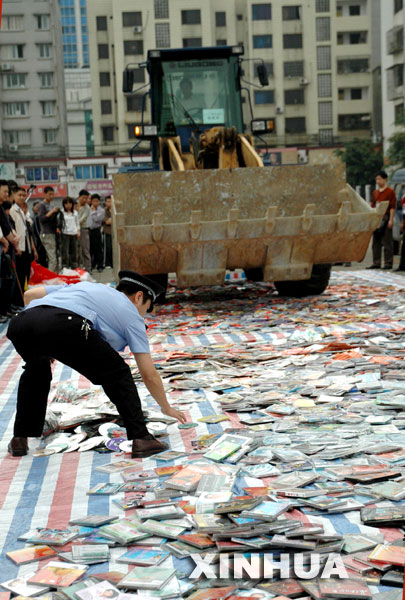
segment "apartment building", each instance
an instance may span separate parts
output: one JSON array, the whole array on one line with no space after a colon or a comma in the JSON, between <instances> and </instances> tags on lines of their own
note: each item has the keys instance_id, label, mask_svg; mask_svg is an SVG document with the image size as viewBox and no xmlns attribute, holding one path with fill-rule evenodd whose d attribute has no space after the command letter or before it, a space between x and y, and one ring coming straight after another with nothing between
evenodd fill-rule
<instances>
[{"instance_id":1,"label":"apartment building","mask_svg":"<svg viewBox=\"0 0 405 600\"><path fill-rule=\"evenodd\" d=\"M405 0L387 0L381 8L381 70L383 114L383 129L384 151L388 146L388 140L395 131L401 118L405 115Z\"/></svg>"},{"instance_id":2,"label":"apartment building","mask_svg":"<svg viewBox=\"0 0 405 600\"><path fill-rule=\"evenodd\" d=\"M42 0L35 2L27 2L20 0L3 0L3 10L0 43L0 158L10 158L24 156L43 158L65 155L67 146L66 102L63 69L62 35L58 0Z\"/></svg>"},{"instance_id":3,"label":"apartment building","mask_svg":"<svg viewBox=\"0 0 405 600\"><path fill-rule=\"evenodd\" d=\"M256 85L249 87L255 118L274 119L275 131L265 136L268 145L331 145L355 137L370 137L372 129L372 76L370 72L371 42L371 0L288 0L267 2L255 0L175 0L156 0L146 3L141 0L88 0L88 10L91 63L96 66L92 71L93 111L95 146L103 152L126 152L134 138L133 125L140 121L147 74L140 66L149 49L157 48L244 44L246 61L242 63L243 79ZM122 72L129 63L134 70L138 91L125 97L122 93ZM257 66L263 59L269 75L269 86L258 88ZM249 130L251 117L247 92L243 92L245 129Z\"/></svg>"}]
</instances>

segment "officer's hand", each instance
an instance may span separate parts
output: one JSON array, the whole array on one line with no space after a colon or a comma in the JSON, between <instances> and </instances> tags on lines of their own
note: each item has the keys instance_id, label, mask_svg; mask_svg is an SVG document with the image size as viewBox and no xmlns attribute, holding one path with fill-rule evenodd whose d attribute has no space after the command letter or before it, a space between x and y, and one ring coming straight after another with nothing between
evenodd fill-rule
<instances>
[{"instance_id":1,"label":"officer's hand","mask_svg":"<svg viewBox=\"0 0 405 600\"><path fill-rule=\"evenodd\" d=\"M175 418L182 424L186 423L187 419L183 412L177 410L171 407L165 410L162 410L163 414Z\"/></svg>"}]
</instances>

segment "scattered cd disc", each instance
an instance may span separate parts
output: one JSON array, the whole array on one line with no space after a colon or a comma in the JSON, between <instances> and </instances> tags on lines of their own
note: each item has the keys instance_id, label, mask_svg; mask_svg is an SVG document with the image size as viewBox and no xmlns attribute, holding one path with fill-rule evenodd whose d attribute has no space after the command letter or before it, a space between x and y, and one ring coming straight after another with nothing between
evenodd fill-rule
<instances>
[{"instance_id":1,"label":"scattered cd disc","mask_svg":"<svg viewBox=\"0 0 405 600\"><path fill-rule=\"evenodd\" d=\"M116 424L117 423L107 422L109 423L104 423L100 425L98 429L101 436L106 437L110 439L125 438L126 440L127 436L126 429Z\"/></svg>"},{"instance_id":2,"label":"scattered cd disc","mask_svg":"<svg viewBox=\"0 0 405 600\"><path fill-rule=\"evenodd\" d=\"M37 457L48 456L56 453L56 452L55 448L52 448L47 447L43 448L39 448L33 452L32 456Z\"/></svg>"},{"instance_id":3,"label":"scattered cd disc","mask_svg":"<svg viewBox=\"0 0 405 600\"><path fill-rule=\"evenodd\" d=\"M188 422L190 423L179 424L178 427L180 429L188 429L196 427L198 427L198 423L194 423Z\"/></svg>"},{"instance_id":4,"label":"scattered cd disc","mask_svg":"<svg viewBox=\"0 0 405 600\"><path fill-rule=\"evenodd\" d=\"M85 438L86 440L87 435L85 432L81 432L81 433L72 434L72 435L68 437L67 442L68 440L69 445L77 442L78 443L82 442Z\"/></svg>"},{"instance_id":5,"label":"scattered cd disc","mask_svg":"<svg viewBox=\"0 0 405 600\"><path fill-rule=\"evenodd\" d=\"M110 450L114 452L120 452L120 445L121 443L129 441L125 438L118 438L116 439L108 439L105 443L106 447Z\"/></svg>"},{"instance_id":6,"label":"scattered cd disc","mask_svg":"<svg viewBox=\"0 0 405 600\"><path fill-rule=\"evenodd\" d=\"M122 452L126 452L128 453L132 452L132 440L127 440L119 444L119 447Z\"/></svg>"},{"instance_id":7,"label":"scattered cd disc","mask_svg":"<svg viewBox=\"0 0 405 600\"><path fill-rule=\"evenodd\" d=\"M148 422L147 425L148 430L155 432L162 432L166 430L167 429L167 425L165 423L159 422Z\"/></svg>"},{"instance_id":8,"label":"scattered cd disc","mask_svg":"<svg viewBox=\"0 0 405 600\"><path fill-rule=\"evenodd\" d=\"M58 440L60 441L55 441L50 444L48 444L46 448L51 449L53 449L55 453L62 452L66 450L68 448L69 444L68 442L63 440Z\"/></svg>"},{"instance_id":9,"label":"scattered cd disc","mask_svg":"<svg viewBox=\"0 0 405 600\"><path fill-rule=\"evenodd\" d=\"M79 451L80 452L89 450L94 448L98 446L103 443L105 438L102 436L96 436L83 441L79 446L78 452Z\"/></svg>"},{"instance_id":10,"label":"scattered cd disc","mask_svg":"<svg viewBox=\"0 0 405 600\"><path fill-rule=\"evenodd\" d=\"M74 442L70 442L68 447L65 451L65 453L73 452L79 449L80 445L81 444L77 441L72 441Z\"/></svg>"}]
</instances>

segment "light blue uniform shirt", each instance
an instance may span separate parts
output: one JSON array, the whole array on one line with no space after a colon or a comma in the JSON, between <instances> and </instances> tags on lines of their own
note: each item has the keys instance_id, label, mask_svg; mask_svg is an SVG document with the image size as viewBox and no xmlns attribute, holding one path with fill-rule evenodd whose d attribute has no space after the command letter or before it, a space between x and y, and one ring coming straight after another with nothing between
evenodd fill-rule
<instances>
[{"instance_id":1,"label":"light blue uniform shirt","mask_svg":"<svg viewBox=\"0 0 405 600\"><path fill-rule=\"evenodd\" d=\"M84 282L78 284L54 286L45 286L47 296L33 301L27 306L26 310L39 306L51 306L68 310L77 314L91 322L93 328L100 333L101 337L117 351L123 351L127 344L133 353L150 353L144 321L136 308L125 294L103 284Z\"/></svg>"}]
</instances>

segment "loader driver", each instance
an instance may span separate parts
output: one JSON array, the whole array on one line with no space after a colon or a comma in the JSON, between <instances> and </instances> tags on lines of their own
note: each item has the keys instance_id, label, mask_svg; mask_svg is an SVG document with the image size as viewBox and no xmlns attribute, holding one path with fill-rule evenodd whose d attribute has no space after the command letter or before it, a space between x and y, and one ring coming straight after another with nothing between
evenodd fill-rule
<instances>
[{"instance_id":1,"label":"loader driver","mask_svg":"<svg viewBox=\"0 0 405 600\"><path fill-rule=\"evenodd\" d=\"M190 78L184 77L179 84L179 88L176 94L177 102L176 112L178 113L178 120L182 123L188 123L187 116L184 112L185 110L196 121L202 121L202 111L205 106L205 100L203 95L193 93L193 84Z\"/></svg>"},{"instance_id":2,"label":"loader driver","mask_svg":"<svg viewBox=\"0 0 405 600\"><path fill-rule=\"evenodd\" d=\"M166 450L168 446L154 438L148 431L138 395L129 366L118 353L128 345L133 353L141 376L150 393L160 406L163 413L185 423L186 419L183 413L171 407L167 400L161 379L152 362L144 321L146 311L150 312L157 297L164 290L159 284L132 271L120 271L119 276L120 280L116 289L97 283L82 282L74 285L50 286L38 286L25 292L24 297L26 308L10 322L7 335L26 363L19 382L16 416L14 426L14 435L8 447L11 456L22 456L28 453L28 437L41 437L44 425L48 395L52 378L51 357L74 369L94 383L102 386L106 394L115 405L126 427L128 439L132 441L132 457L143 458Z\"/></svg>"}]
</instances>

